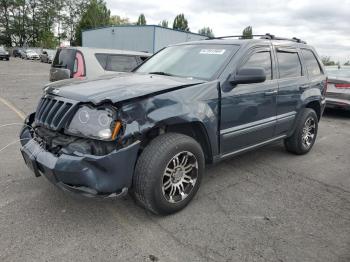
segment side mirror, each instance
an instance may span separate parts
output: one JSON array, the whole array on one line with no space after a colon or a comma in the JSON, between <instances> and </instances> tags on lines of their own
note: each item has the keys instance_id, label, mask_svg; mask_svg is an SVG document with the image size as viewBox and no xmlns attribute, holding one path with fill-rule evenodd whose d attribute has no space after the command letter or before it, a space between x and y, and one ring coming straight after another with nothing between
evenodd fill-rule
<instances>
[{"instance_id":1,"label":"side mirror","mask_svg":"<svg viewBox=\"0 0 350 262\"><path fill-rule=\"evenodd\" d=\"M237 71L236 75L231 76L229 80L229 82L233 85L241 84L245 84L260 83L265 81L266 79L266 74L264 68L256 67L246 67L248 68L243 68Z\"/></svg>"}]
</instances>

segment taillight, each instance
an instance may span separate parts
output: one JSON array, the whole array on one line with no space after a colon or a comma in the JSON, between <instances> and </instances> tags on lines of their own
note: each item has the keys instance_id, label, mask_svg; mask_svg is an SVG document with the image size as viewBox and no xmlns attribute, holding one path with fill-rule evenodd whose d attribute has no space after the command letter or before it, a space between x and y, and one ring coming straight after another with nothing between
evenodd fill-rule
<instances>
[{"instance_id":1,"label":"taillight","mask_svg":"<svg viewBox=\"0 0 350 262\"><path fill-rule=\"evenodd\" d=\"M323 95L325 96L327 91L328 85L328 79L327 77L325 81L324 79L323 86L324 84L323 91Z\"/></svg>"},{"instance_id":2,"label":"taillight","mask_svg":"<svg viewBox=\"0 0 350 262\"><path fill-rule=\"evenodd\" d=\"M339 84L335 84L335 87L339 89L350 89L350 83L343 83Z\"/></svg>"}]
</instances>

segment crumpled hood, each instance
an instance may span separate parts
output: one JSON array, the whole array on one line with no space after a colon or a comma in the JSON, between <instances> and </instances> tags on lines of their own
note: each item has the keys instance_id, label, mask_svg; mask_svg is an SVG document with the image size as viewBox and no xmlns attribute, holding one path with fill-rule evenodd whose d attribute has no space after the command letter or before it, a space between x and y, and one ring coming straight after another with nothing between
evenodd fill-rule
<instances>
[{"instance_id":1,"label":"crumpled hood","mask_svg":"<svg viewBox=\"0 0 350 262\"><path fill-rule=\"evenodd\" d=\"M98 78L90 80L88 79L85 80L73 79L58 81L47 85L45 88L46 93L55 95L82 102L90 102L97 104L103 101L109 100L114 103L148 95L151 94L198 84L205 82L204 80L193 79L156 75L133 73L117 73L119 74L108 75Z\"/></svg>"}]
</instances>

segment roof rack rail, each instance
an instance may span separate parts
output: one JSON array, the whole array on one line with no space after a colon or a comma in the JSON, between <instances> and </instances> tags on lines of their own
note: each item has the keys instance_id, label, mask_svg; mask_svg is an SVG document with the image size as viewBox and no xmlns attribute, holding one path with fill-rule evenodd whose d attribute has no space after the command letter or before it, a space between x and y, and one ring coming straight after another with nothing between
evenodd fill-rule
<instances>
[{"instance_id":1,"label":"roof rack rail","mask_svg":"<svg viewBox=\"0 0 350 262\"><path fill-rule=\"evenodd\" d=\"M213 37L209 37L205 40L216 39L220 39L233 38L248 39L248 38L242 35L230 35L232 36L227 36ZM252 35L252 37L262 37L266 35L264 35Z\"/></svg>"},{"instance_id":2,"label":"roof rack rail","mask_svg":"<svg viewBox=\"0 0 350 262\"><path fill-rule=\"evenodd\" d=\"M306 44L306 42L300 39L295 37L291 38L277 37L276 36L269 33L267 33L263 35L252 35L252 37L260 37L260 39L275 40L281 40L292 41L294 42ZM248 39L248 38L242 35L234 35L230 36L213 37L209 37L205 40L218 39L237 38L242 39Z\"/></svg>"}]
</instances>

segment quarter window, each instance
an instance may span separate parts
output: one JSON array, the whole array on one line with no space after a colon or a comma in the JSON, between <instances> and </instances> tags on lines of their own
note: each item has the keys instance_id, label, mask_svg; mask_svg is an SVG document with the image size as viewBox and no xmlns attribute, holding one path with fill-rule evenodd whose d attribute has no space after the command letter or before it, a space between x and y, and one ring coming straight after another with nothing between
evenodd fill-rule
<instances>
[{"instance_id":1,"label":"quarter window","mask_svg":"<svg viewBox=\"0 0 350 262\"><path fill-rule=\"evenodd\" d=\"M321 75L322 73L322 71L318 62L314 54L311 50L302 49L303 56L306 66L307 69L310 76L314 76Z\"/></svg>"},{"instance_id":2,"label":"quarter window","mask_svg":"<svg viewBox=\"0 0 350 262\"><path fill-rule=\"evenodd\" d=\"M277 55L279 66L279 70L280 78L285 78L302 76L302 69L298 53L296 52L285 52L279 51L278 50Z\"/></svg>"},{"instance_id":3,"label":"quarter window","mask_svg":"<svg viewBox=\"0 0 350 262\"><path fill-rule=\"evenodd\" d=\"M102 67L104 69L106 69L107 62L108 56L107 54L95 54L95 56L99 63Z\"/></svg>"},{"instance_id":4,"label":"quarter window","mask_svg":"<svg viewBox=\"0 0 350 262\"><path fill-rule=\"evenodd\" d=\"M267 80L271 80L272 78L272 63L271 56L270 52L266 51L262 52L260 52L254 53L244 65L242 68L255 67L261 67L265 69L266 74L266 78Z\"/></svg>"},{"instance_id":5,"label":"quarter window","mask_svg":"<svg viewBox=\"0 0 350 262\"><path fill-rule=\"evenodd\" d=\"M107 64L106 70L108 71L125 72L129 72L136 68L138 64L136 58L133 56L132 56L113 55L109 57L109 60Z\"/></svg>"}]
</instances>

